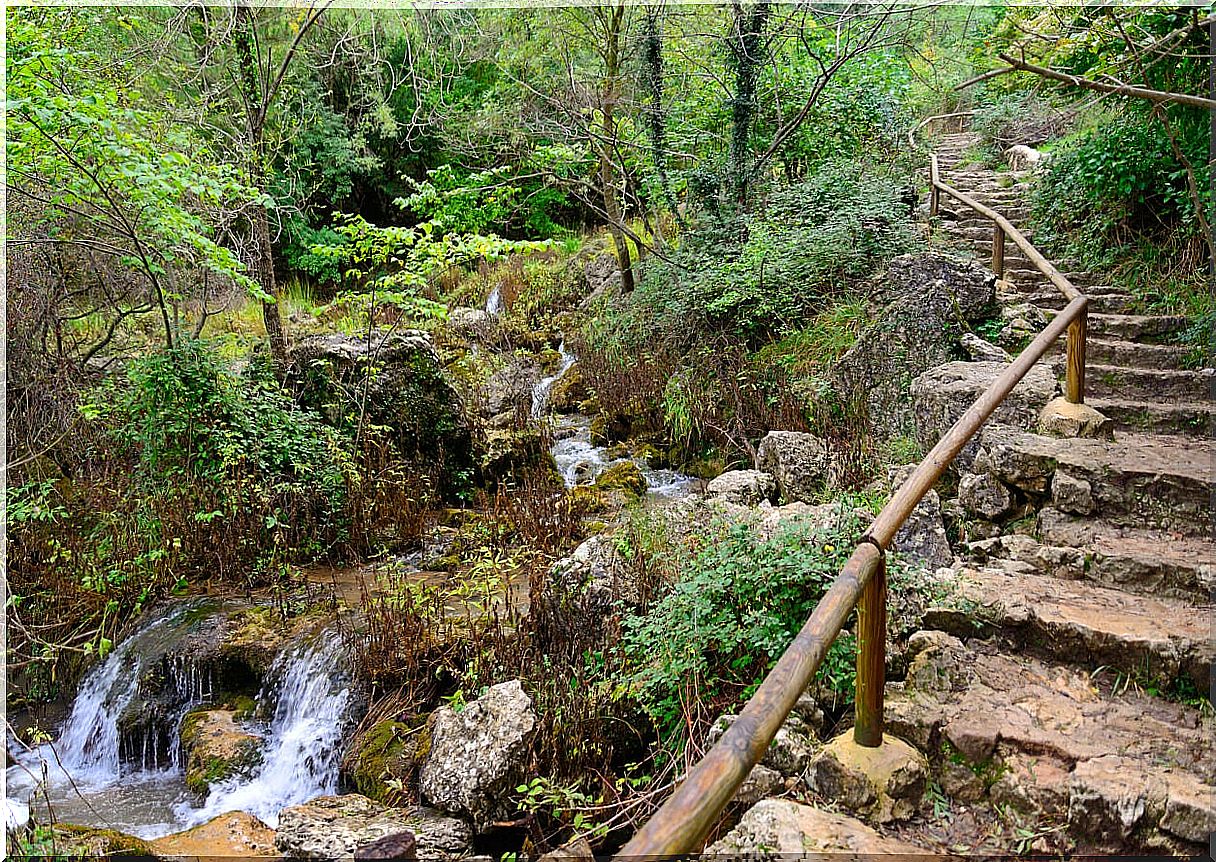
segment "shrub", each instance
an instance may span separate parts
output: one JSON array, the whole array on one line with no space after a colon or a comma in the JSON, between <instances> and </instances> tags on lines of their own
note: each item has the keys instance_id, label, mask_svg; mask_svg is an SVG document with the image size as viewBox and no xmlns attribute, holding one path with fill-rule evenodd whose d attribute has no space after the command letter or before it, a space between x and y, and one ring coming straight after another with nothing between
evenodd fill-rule
<instances>
[{"instance_id":1,"label":"shrub","mask_svg":"<svg viewBox=\"0 0 1216 862\"><path fill-rule=\"evenodd\" d=\"M749 524L728 526L687 564L681 578L643 614L627 616L622 625L626 691L636 697L670 744L679 747L682 735L689 730L685 717L694 701L709 706L707 721L749 696L788 646L852 552L852 540L861 523L849 512L832 529L818 529L799 522L785 525L768 539L757 538ZM855 647L851 637L843 636L834 643L824 664L826 684L834 691L845 693L853 687L852 659Z\"/></svg>"}]
</instances>

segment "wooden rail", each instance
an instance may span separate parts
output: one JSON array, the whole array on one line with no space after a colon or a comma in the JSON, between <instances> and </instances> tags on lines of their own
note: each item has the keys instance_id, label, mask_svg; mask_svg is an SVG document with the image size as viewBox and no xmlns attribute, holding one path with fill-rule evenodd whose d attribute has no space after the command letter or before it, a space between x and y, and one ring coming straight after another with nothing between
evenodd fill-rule
<instances>
[{"instance_id":1,"label":"wooden rail","mask_svg":"<svg viewBox=\"0 0 1216 862\"><path fill-rule=\"evenodd\" d=\"M615 857L622 862L647 857L668 858L698 852L727 804L767 749L803 691L807 689L831 645L855 607L858 611L858 648L854 740L864 747L878 747L882 743L886 631L885 553L899 528L965 445L1029 371L1067 330L1069 338L1068 399L1080 404L1083 392L1085 323L1088 300L1003 217L941 181L936 155L930 161L932 213L937 212L938 192L943 192L993 220L1000 239L994 233L994 254L1003 252L1004 235L1009 237L1070 301L948 430L879 513L812 614L733 723L666 802Z\"/></svg>"}]
</instances>

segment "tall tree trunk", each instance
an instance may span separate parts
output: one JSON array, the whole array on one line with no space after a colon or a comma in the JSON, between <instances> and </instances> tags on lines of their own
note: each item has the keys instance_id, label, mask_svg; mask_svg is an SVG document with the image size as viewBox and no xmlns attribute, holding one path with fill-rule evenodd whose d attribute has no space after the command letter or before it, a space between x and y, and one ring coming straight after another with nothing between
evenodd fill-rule
<instances>
[{"instance_id":1,"label":"tall tree trunk","mask_svg":"<svg viewBox=\"0 0 1216 862\"><path fill-rule=\"evenodd\" d=\"M235 30L234 37L237 50L252 165L251 182L260 190L265 190L267 173L264 139L266 104L260 81L259 66L255 53L255 24L252 10L245 4L237 8L239 26ZM271 300L262 302L262 313L273 364L280 374L287 366L286 338L280 310L270 234L269 217L264 207L256 206L251 216L253 247L251 251L250 269L253 277Z\"/></svg>"},{"instance_id":2,"label":"tall tree trunk","mask_svg":"<svg viewBox=\"0 0 1216 862\"><path fill-rule=\"evenodd\" d=\"M731 190L738 205L746 205L751 164L749 141L752 121L756 110L756 90L758 75L764 49L764 32L771 6L767 0L759 0L748 7L736 0L729 48L735 72L735 90L731 103L732 124L728 158Z\"/></svg>"},{"instance_id":3,"label":"tall tree trunk","mask_svg":"<svg viewBox=\"0 0 1216 862\"><path fill-rule=\"evenodd\" d=\"M602 115L601 138L599 143L600 179L605 210L615 247L624 293L632 292L635 286L634 276L627 240L621 228L623 224L623 210L616 185L616 173L613 159L617 136L615 105L619 95L620 57L620 42L623 28L625 5L623 1L612 9L606 35L604 94L602 100Z\"/></svg>"}]
</instances>

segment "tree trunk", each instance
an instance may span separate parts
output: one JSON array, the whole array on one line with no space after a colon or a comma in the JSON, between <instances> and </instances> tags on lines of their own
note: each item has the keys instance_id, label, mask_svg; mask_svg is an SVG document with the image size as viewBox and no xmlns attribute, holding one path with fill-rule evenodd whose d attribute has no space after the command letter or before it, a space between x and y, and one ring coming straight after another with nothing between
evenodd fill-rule
<instances>
[{"instance_id":1,"label":"tree trunk","mask_svg":"<svg viewBox=\"0 0 1216 862\"><path fill-rule=\"evenodd\" d=\"M631 260L626 237L620 227L624 223L622 207L617 193L613 155L617 138L617 130L615 118L615 105L619 92L620 58L620 39L623 26L625 6L623 2L613 8L606 37L604 94L602 101L602 116L601 139L599 143L600 175L605 211L613 239L621 277L623 293L631 293L635 286Z\"/></svg>"}]
</instances>

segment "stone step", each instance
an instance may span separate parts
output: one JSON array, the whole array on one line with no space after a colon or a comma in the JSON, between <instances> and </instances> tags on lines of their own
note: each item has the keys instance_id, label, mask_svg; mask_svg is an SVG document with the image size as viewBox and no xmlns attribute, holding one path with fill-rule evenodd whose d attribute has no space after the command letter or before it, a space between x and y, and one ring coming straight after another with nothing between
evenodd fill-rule
<instances>
[{"instance_id":1,"label":"stone step","mask_svg":"<svg viewBox=\"0 0 1216 862\"><path fill-rule=\"evenodd\" d=\"M1191 535L1207 534L1211 528L1211 498L1216 476L1216 442L1186 437L1125 433L1115 440L1053 438L996 424L983 430L980 443L985 455L976 472L983 471L1039 501L1052 500L1055 507L1074 514L1099 516L1119 525L1176 531Z\"/></svg>"},{"instance_id":2,"label":"stone step","mask_svg":"<svg viewBox=\"0 0 1216 862\"><path fill-rule=\"evenodd\" d=\"M1215 649L1210 636L1213 605L1137 594L1081 580L1068 580L1038 573L1034 564L1015 560L994 559L982 566L965 565L955 569L945 609L932 611L927 621L954 634L996 637L1002 646L1049 660L1095 668L1105 666L1130 674L1146 668L1152 677L1167 683L1182 677L1205 691Z\"/></svg>"},{"instance_id":3,"label":"stone step","mask_svg":"<svg viewBox=\"0 0 1216 862\"><path fill-rule=\"evenodd\" d=\"M1037 522L1038 540L1046 545L1069 550L1067 554L1033 552L1030 556L1020 553L1012 555L1027 562L1055 559L1062 569L1053 564L1039 567L1046 573L1072 577L1083 577L1114 588L1157 597L1173 597L1196 603L1211 601L1216 584L1216 544L1210 536L1188 536L1157 530L1121 526L1098 519L1073 516L1051 507L1040 510ZM1007 536L1000 540L1011 547L1027 538Z\"/></svg>"},{"instance_id":4,"label":"stone step","mask_svg":"<svg viewBox=\"0 0 1216 862\"><path fill-rule=\"evenodd\" d=\"M1078 286L1089 298L1088 310L1092 313L1125 314L1136 309L1136 299L1122 292L1097 292L1091 287ZM1063 308L1069 301L1060 290L1050 283L1045 283L1036 290L1026 291L1017 297L1017 302L1028 302L1045 310L1057 311Z\"/></svg>"},{"instance_id":5,"label":"stone step","mask_svg":"<svg viewBox=\"0 0 1216 862\"><path fill-rule=\"evenodd\" d=\"M1210 401L1165 403L1119 398L1101 398L1087 397L1086 402L1113 421L1117 430L1145 433L1176 434L1205 438L1211 438L1216 431L1216 405Z\"/></svg>"},{"instance_id":6,"label":"stone step","mask_svg":"<svg viewBox=\"0 0 1216 862\"><path fill-rule=\"evenodd\" d=\"M888 732L934 754L939 784L952 798L1008 808L1037 820L1065 824L1070 835L1090 848L1115 853L1134 852L1148 846L1197 853L1216 824L1213 785L1216 781L1216 734L1210 714L1145 693L1144 686L1105 673L1094 674L1024 656L1002 654L995 644L962 641L943 632L925 631L914 634L908 643L911 660L905 682L888 684L884 715Z\"/></svg>"},{"instance_id":7,"label":"stone step","mask_svg":"<svg viewBox=\"0 0 1216 862\"><path fill-rule=\"evenodd\" d=\"M1136 341L1161 342L1184 331L1189 325L1188 318L1178 315L1140 315L1093 313L1088 316L1088 334L1097 336Z\"/></svg>"},{"instance_id":8,"label":"stone step","mask_svg":"<svg viewBox=\"0 0 1216 862\"><path fill-rule=\"evenodd\" d=\"M1150 369L1087 362L1086 375L1086 393L1098 397L1153 400L1169 402L1180 401L1190 403L1212 400L1213 373L1211 369L1192 370Z\"/></svg>"},{"instance_id":9,"label":"stone step","mask_svg":"<svg viewBox=\"0 0 1216 862\"><path fill-rule=\"evenodd\" d=\"M1086 337L1086 358L1088 363L1150 369L1178 369L1189 353L1188 348L1182 346L1149 344L1113 339ZM1063 355L1066 351L1066 337L1061 337L1050 349L1048 355Z\"/></svg>"}]
</instances>

